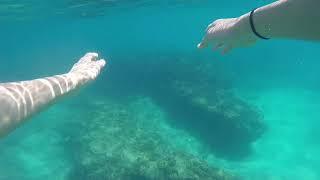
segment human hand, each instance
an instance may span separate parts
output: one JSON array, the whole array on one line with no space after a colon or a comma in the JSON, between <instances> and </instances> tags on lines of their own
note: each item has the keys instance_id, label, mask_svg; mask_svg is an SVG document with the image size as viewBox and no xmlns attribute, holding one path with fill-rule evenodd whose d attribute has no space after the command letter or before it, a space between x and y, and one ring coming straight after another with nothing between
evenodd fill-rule
<instances>
[{"instance_id":1,"label":"human hand","mask_svg":"<svg viewBox=\"0 0 320 180\"><path fill-rule=\"evenodd\" d=\"M105 66L106 62L104 59L97 60L98 56L98 54L96 53L88 53L84 56L75 64L74 65L68 74L69 74L71 78L76 85L81 85L89 82L95 80L100 73L103 67Z\"/></svg>"},{"instance_id":2,"label":"human hand","mask_svg":"<svg viewBox=\"0 0 320 180\"><path fill-rule=\"evenodd\" d=\"M215 21L208 26L206 30L206 34L203 39L201 43L197 44L199 49L205 48L209 46L213 46L213 50L221 50L222 54L227 53L234 48L245 47L253 44L257 41L257 37L255 37L251 30L249 19L249 15L247 14L238 18L220 19Z\"/></svg>"}]
</instances>

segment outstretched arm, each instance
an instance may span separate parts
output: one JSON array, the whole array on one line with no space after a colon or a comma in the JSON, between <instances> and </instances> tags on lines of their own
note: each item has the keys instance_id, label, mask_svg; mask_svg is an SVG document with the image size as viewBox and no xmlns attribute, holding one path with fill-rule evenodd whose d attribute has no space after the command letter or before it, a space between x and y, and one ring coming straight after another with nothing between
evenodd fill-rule
<instances>
[{"instance_id":1,"label":"outstretched arm","mask_svg":"<svg viewBox=\"0 0 320 180\"><path fill-rule=\"evenodd\" d=\"M282 38L308 40L320 40L320 13L319 9L320 5L320 0L279 0L271 4L258 8L254 13L252 17L256 31L261 35L268 38ZM206 34L202 41L198 46L200 48L204 48L210 45L214 46L214 49L221 49L225 53L234 48L247 46L253 44L259 39L253 32L250 26L250 12L237 18L221 19L215 21L208 26Z\"/></svg>"},{"instance_id":2,"label":"outstretched arm","mask_svg":"<svg viewBox=\"0 0 320 180\"><path fill-rule=\"evenodd\" d=\"M0 84L0 137L4 136L24 122L25 122L27 118L45 108L59 98L83 86L96 78L99 74L101 70L105 65L105 60L97 60L99 54L93 53L88 53L76 63L69 72L65 74L28 81L16 82Z\"/></svg>"}]
</instances>

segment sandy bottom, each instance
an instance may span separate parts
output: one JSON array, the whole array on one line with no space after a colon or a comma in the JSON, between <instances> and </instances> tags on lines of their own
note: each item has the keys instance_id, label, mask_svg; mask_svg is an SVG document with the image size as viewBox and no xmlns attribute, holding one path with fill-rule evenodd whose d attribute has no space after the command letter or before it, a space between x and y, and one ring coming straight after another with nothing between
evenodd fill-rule
<instances>
[{"instance_id":1,"label":"sandy bottom","mask_svg":"<svg viewBox=\"0 0 320 180\"><path fill-rule=\"evenodd\" d=\"M164 137L167 137L168 142L177 146L205 159L210 163L217 164L242 175L249 180L316 180L320 179L320 131L318 130L320 126L320 93L310 91L302 89L270 89L261 91L252 91L242 90L238 92L242 97L259 107L264 114L264 118L268 126L268 130L266 134L254 144L254 154L245 160L240 162L230 162L215 158L213 155L205 151L205 147L198 143L196 139L192 137L186 132L172 128L164 124L163 125L167 132L164 131ZM1 170L0 179L50 179L65 179L68 172L72 166L72 160L68 158L70 150L66 150L64 143L68 138L57 131L68 118L72 116L74 112L70 111L70 104L64 103L55 106L34 119L0 142L0 168ZM58 119L64 119L63 122Z\"/></svg>"},{"instance_id":2,"label":"sandy bottom","mask_svg":"<svg viewBox=\"0 0 320 180\"><path fill-rule=\"evenodd\" d=\"M255 153L246 162L236 163L225 163L231 168L247 176L247 179L297 180L313 180L320 179L320 150L319 137L320 133L318 129L320 124L320 93L301 89L270 89L256 92L244 91L240 92L245 98L260 108L264 115L265 120L268 126L268 130L266 134L254 144L254 149Z\"/></svg>"}]
</instances>

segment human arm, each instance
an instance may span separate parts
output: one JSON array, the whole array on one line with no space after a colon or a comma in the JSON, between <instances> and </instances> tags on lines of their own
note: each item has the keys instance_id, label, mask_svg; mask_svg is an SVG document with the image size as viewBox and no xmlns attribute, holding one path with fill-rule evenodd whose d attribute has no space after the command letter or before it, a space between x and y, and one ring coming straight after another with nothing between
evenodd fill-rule
<instances>
[{"instance_id":1,"label":"human arm","mask_svg":"<svg viewBox=\"0 0 320 180\"><path fill-rule=\"evenodd\" d=\"M253 21L257 32L261 35L268 38L281 38L292 39L311 40L320 41L320 13L319 9L320 5L320 0L279 0L275 2L257 9L253 15ZM198 48L204 48L211 45L215 47L215 49L222 49L223 54L234 48L247 46L255 43L259 39L253 32L251 28L249 19L250 13L247 13L237 18L221 19L215 21L208 26L206 34L202 41L198 46Z\"/></svg>"},{"instance_id":2,"label":"human arm","mask_svg":"<svg viewBox=\"0 0 320 180\"><path fill-rule=\"evenodd\" d=\"M99 54L93 53L88 53L76 63L68 73L29 81L25 81L0 84L0 137L4 136L26 121L30 117L48 106L61 97L62 97L94 80L99 74L101 70L105 65L105 60L97 60Z\"/></svg>"}]
</instances>

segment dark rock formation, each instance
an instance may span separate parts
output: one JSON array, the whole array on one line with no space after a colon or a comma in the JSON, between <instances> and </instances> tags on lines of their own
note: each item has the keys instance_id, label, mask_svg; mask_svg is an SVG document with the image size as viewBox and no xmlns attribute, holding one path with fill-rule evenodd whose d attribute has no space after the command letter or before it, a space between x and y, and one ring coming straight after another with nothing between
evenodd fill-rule
<instances>
[{"instance_id":1,"label":"dark rock formation","mask_svg":"<svg viewBox=\"0 0 320 180\"><path fill-rule=\"evenodd\" d=\"M147 109L154 107L150 102L142 99L124 105L118 103L104 102L94 105L89 109L97 109L87 114L88 118L91 117L87 121L82 123L82 132L73 138L74 144L77 148L77 153L75 154L76 167L70 177L70 178L79 180L83 179L104 180L108 179L113 180L205 180L231 180L236 178L221 169L210 166L205 161L198 158L183 150L174 147L165 139L166 131L162 126L160 116L156 111L149 113ZM145 107L146 111L140 110Z\"/></svg>"},{"instance_id":2,"label":"dark rock formation","mask_svg":"<svg viewBox=\"0 0 320 180\"><path fill-rule=\"evenodd\" d=\"M232 87L232 78L224 66L216 62L197 57L189 57L171 56L146 56L134 58L115 63L107 76L109 80L105 87L112 88L110 92L105 89L103 93L116 97L113 93L118 94L118 98L130 95L140 95L150 97L162 108L166 111L171 120L172 125L186 129L205 143L210 146L213 152L219 156L231 159L237 159L249 156L251 143L258 139L263 133L266 128L261 114L256 107L236 96Z\"/></svg>"}]
</instances>

